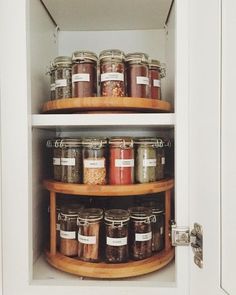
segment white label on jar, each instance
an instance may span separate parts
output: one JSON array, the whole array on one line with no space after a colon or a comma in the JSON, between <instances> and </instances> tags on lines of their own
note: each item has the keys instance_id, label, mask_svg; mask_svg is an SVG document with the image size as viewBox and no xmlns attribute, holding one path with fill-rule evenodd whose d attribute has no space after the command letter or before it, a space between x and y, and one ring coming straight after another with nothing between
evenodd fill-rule
<instances>
[{"instance_id":1,"label":"white label on jar","mask_svg":"<svg viewBox=\"0 0 236 295\"><path fill-rule=\"evenodd\" d=\"M86 73L81 74L81 73L79 74L73 74L72 77L72 82L89 82L90 80L90 74Z\"/></svg>"},{"instance_id":2,"label":"white label on jar","mask_svg":"<svg viewBox=\"0 0 236 295\"><path fill-rule=\"evenodd\" d=\"M91 160L85 159L84 162L84 167L87 168L104 168L105 166L105 160L103 159Z\"/></svg>"},{"instance_id":3,"label":"white label on jar","mask_svg":"<svg viewBox=\"0 0 236 295\"><path fill-rule=\"evenodd\" d=\"M76 239L76 232L74 231L66 231L60 230L60 237L66 239Z\"/></svg>"},{"instance_id":4,"label":"white label on jar","mask_svg":"<svg viewBox=\"0 0 236 295\"><path fill-rule=\"evenodd\" d=\"M75 166L75 158L61 158L61 165L64 166Z\"/></svg>"},{"instance_id":5,"label":"white label on jar","mask_svg":"<svg viewBox=\"0 0 236 295\"><path fill-rule=\"evenodd\" d=\"M79 234L78 235L78 240L80 243L87 244L96 244L96 236L86 236Z\"/></svg>"},{"instance_id":6,"label":"white label on jar","mask_svg":"<svg viewBox=\"0 0 236 295\"><path fill-rule=\"evenodd\" d=\"M53 91L55 91L56 85L57 84L53 83L50 85L50 90Z\"/></svg>"},{"instance_id":7,"label":"white label on jar","mask_svg":"<svg viewBox=\"0 0 236 295\"><path fill-rule=\"evenodd\" d=\"M59 79L55 81L55 85L56 89L58 87L66 87L67 85L67 80L65 79Z\"/></svg>"},{"instance_id":8,"label":"white label on jar","mask_svg":"<svg viewBox=\"0 0 236 295\"><path fill-rule=\"evenodd\" d=\"M161 160L161 164L164 165L165 165L165 157L162 157Z\"/></svg>"},{"instance_id":9,"label":"white label on jar","mask_svg":"<svg viewBox=\"0 0 236 295\"><path fill-rule=\"evenodd\" d=\"M136 233L135 236L135 241L148 241L152 239L152 232L147 232L149 233Z\"/></svg>"},{"instance_id":10,"label":"white label on jar","mask_svg":"<svg viewBox=\"0 0 236 295\"><path fill-rule=\"evenodd\" d=\"M110 246L123 246L127 245L127 237L119 238L113 238L107 237L106 240L106 244Z\"/></svg>"},{"instance_id":11,"label":"white label on jar","mask_svg":"<svg viewBox=\"0 0 236 295\"><path fill-rule=\"evenodd\" d=\"M137 76L136 79L136 84L150 85L149 84L149 78L147 77L141 76Z\"/></svg>"},{"instance_id":12,"label":"white label on jar","mask_svg":"<svg viewBox=\"0 0 236 295\"><path fill-rule=\"evenodd\" d=\"M56 231L60 231L60 223L57 223L56 226Z\"/></svg>"},{"instance_id":13,"label":"white label on jar","mask_svg":"<svg viewBox=\"0 0 236 295\"><path fill-rule=\"evenodd\" d=\"M164 231L164 228L162 227L160 227L160 235L163 235Z\"/></svg>"},{"instance_id":14,"label":"white label on jar","mask_svg":"<svg viewBox=\"0 0 236 295\"><path fill-rule=\"evenodd\" d=\"M161 81L156 79L154 79L153 82L153 86L156 87L161 87Z\"/></svg>"},{"instance_id":15,"label":"white label on jar","mask_svg":"<svg viewBox=\"0 0 236 295\"><path fill-rule=\"evenodd\" d=\"M53 158L53 165L60 165L61 161L61 159L59 158Z\"/></svg>"},{"instance_id":16,"label":"white label on jar","mask_svg":"<svg viewBox=\"0 0 236 295\"><path fill-rule=\"evenodd\" d=\"M134 159L115 159L115 167L134 167Z\"/></svg>"},{"instance_id":17,"label":"white label on jar","mask_svg":"<svg viewBox=\"0 0 236 295\"><path fill-rule=\"evenodd\" d=\"M143 159L143 166L146 167L156 167L156 161L157 163L156 159Z\"/></svg>"},{"instance_id":18,"label":"white label on jar","mask_svg":"<svg viewBox=\"0 0 236 295\"><path fill-rule=\"evenodd\" d=\"M124 81L124 74L122 73L112 72L108 72L110 73L102 73L101 76L101 82L108 81Z\"/></svg>"}]
</instances>

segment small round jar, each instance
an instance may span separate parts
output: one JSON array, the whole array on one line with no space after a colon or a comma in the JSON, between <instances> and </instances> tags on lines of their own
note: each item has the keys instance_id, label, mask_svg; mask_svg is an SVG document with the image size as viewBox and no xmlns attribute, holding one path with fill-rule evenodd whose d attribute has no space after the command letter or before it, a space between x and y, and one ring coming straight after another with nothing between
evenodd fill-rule
<instances>
[{"instance_id":1,"label":"small round jar","mask_svg":"<svg viewBox=\"0 0 236 295\"><path fill-rule=\"evenodd\" d=\"M125 96L125 66L124 61L125 57L124 52L117 49L111 49L109 50L105 50L101 52L99 57L100 65L101 92L101 96L117 97L121 97Z\"/></svg>"},{"instance_id":2,"label":"small round jar","mask_svg":"<svg viewBox=\"0 0 236 295\"><path fill-rule=\"evenodd\" d=\"M109 139L109 184L116 185L134 184L134 155L133 140L128 137L118 138L114 137Z\"/></svg>"},{"instance_id":3,"label":"small round jar","mask_svg":"<svg viewBox=\"0 0 236 295\"><path fill-rule=\"evenodd\" d=\"M127 94L129 97L148 98L149 96L149 83L148 62L148 55L144 53L131 53L126 55L126 60L125 58L126 64L127 86Z\"/></svg>"},{"instance_id":4,"label":"small round jar","mask_svg":"<svg viewBox=\"0 0 236 295\"><path fill-rule=\"evenodd\" d=\"M46 146L53 149L52 154L53 174L53 179L56 181L61 181L61 154L62 156L61 149L61 138L56 138L58 139L54 139L48 140Z\"/></svg>"},{"instance_id":5,"label":"small round jar","mask_svg":"<svg viewBox=\"0 0 236 295\"><path fill-rule=\"evenodd\" d=\"M97 61L98 59L95 53L88 51L77 51L72 54L72 97L92 97L97 96Z\"/></svg>"},{"instance_id":6,"label":"small round jar","mask_svg":"<svg viewBox=\"0 0 236 295\"><path fill-rule=\"evenodd\" d=\"M135 170L135 178L137 183L147 183L156 181L157 161L157 152L158 142L156 138L139 138L135 140L136 153Z\"/></svg>"},{"instance_id":7,"label":"small round jar","mask_svg":"<svg viewBox=\"0 0 236 295\"><path fill-rule=\"evenodd\" d=\"M99 262L101 258L101 239L102 237L101 232L102 228L103 210L96 208L89 208L80 210L77 222L78 224L78 258L85 261L92 262Z\"/></svg>"},{"instance_id":8,"label":"small round jar","mask_svg":"<svg viewBox=\"0 0 236 295\"><path fill-rule=\"evenodd\" d=\"M128 241L128 235L129 213L127 210L117 209L106 210L104 219L105 221L106 245L105 248L105 261L109 263L118 263L127 262L129 258Z\"/></svg>"},{"instance_id":9,"label":"small round jar","mask_svg":"<svg viewBox=\"0 0 236 295\"><path fill-rule=\"evenodd\" d=\"M50 78L50 98L51 100L55 100L55 91L56 87L55 80L55 66L53 62L52 62L50 66L49 72Z\"/></svg>"},{"instance_id":10,"label":"small round jar","mask_svg":"<svg viewBox=\"0 0 236 295\"><path fill-rule=\"evenodd\" d=\"M149 79L150 83L149 88L149 98L156 99L161 99L161 66L159 61L157 60L152 59L149 63Z\"/></svg>"},{"instance_id":11,"label":"small round jar","mask_svg":"<svg viewBox=\"0 0 236 295\"><path fill-rule=\"evenodd\" d=\"M71 90L71 64L72 66L71 58L66 56L60 56L54 59L55 73L55 99L71 98L72 95Z\"/></svg>"},{"instance_id":12,"label":"small round jar","mask_svg":"<svg viewBox=\"0 0 236 295\"><path fill-rule=\"evenodd\" d=\"M68 139L62 139L60 144L61 148L61 180L62 182L71 183L82 183L82 140L80 139L66 138Z\"/></svg>"},{"instance_id":13,"label":"small round jar","mask_svg":"<svg viewBox=\"0 0 236 295\"><path fill-rule=\"evenodd\" d=\"M82 143L83 147L83 183L86 184L91 184L102 185L106 184L107 180L106 163L106 148L107 140L103 138L85 138Z\"/></svg>"},{"instance_id":14,"label":"small round jar","mask_svg":"<svg viewBox=\"0 0 236 295\"><path fill-rule=\"evenodd\" d=\"M157 159L156 176L156 180L160 180L164 178L165 176L165 144L162 138L157 138Z\"/></svg>"},{"instance_id":15,"label":"small round jar","mask_svg":"<svg viewBox=\"0 0 236 295\"><path fill-rule=\"evenodd\" d=\"M153 216L152 211L150 208L142 207L133 207L129 209L130 215L130 255L132 259L137 260L141 260L150 257L152 254L152 222Z\"/></svg>"}]
</instances>

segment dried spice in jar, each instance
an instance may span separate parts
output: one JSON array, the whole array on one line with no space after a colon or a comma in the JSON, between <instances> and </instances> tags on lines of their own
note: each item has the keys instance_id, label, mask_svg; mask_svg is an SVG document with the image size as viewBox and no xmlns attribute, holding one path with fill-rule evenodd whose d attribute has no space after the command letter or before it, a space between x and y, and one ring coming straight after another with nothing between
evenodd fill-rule
<instances>
[{"instance_id":1,"label":"dried spice in jar","mask_svg":"<svg viewBox=\"0 0 236 295\"><path fill-rule=\"evenodd\" d=\"M72 58L72 97L93 97L97 95L97 57L95 53L88 51L77 51L73 53Z\"/></svg>"},{"instance_id":2,"label":"dried spice in jar","mask_svg":"<svg viewBox=\"0 0 236 295\"><path fill-rule=\"evenodd\" d=\"M105 254L105 258L106 262L111 263L116 263L127 262L129 258L128 239L129 217L129 213L127 210L117 209L112 209L105 212L105 227L106 239Z\"/></svg>"},{"instance_id":3,"label":"dried spice in jar","mask_svg":"<svg viewBox=\"0 0 236 295\"><path fill-rule=\"evenodd\" d=\"M83 141L83 183L86 184L91 184L102 185L106 184L107 173L106 170L106 148L107 140L103 138L85 138Z\"/></svg>"},{"instance_id":4,"label":"dried spice in jar","mask_svg":"<svg viewBox=\"0 0 236 295\"><path fill-rule=\"evenodd\" d=\"M125 57L124 52L121 51L117 49L112 49L108 50L105 50L101 52L99 57L100 65L101 88L101 96L120 97L126 96L125 95L125 66L124 61Z\"/></svg>"},{"instance_id":5,"label":"dried spice in jar","mask_svg":"<svg viewBox=\"0 0 236 295\"><path fill-rule=\"evenodd\" d=\"M153 218L152 211L150 208L140 207L133 207L129 209L130 213L130 252L131 258L135 260L139 260L147 258L151 256L152 254L152 227L151 223Z\"/></svg>"},{"instance_id":6,"label":"dried spice in jar","mask_svg":"<svg viewBox=\"0 0 236 295\"><path fill-rule=\"evenodd\" d=\"M157 160L156 175L156 179L159 180L164 178L165 174L165 150L164 143L163 139L159 138L157 138Z\"/></svg>"},{"instance_id":7,"label":"dried spice in jar","mask_svg":"<svg viewBox=\"0 0 236 295\"><path fill-rule=\"evenodd\" d=\"M88 208L80 211L78 218L78 258L85 261L92 262L96 262L100 261L101 257L100 253L102 235L101 234L102 227L103 211L102 209L94 208Z\"/></svg>"},{"instance_id":8,"label":"dried spice in jar","mask_svg":"<svg viewBox=\"0 0 236 295\"><path fill-rule=\"evenodd\" d=\"M46 146L53 149L52 161L53 167L53 179L57 181L61 181L61 147L60 142L61 144L61 140L59 137L58 139L54 139L48 140Z\"/></svg>"},{"instance_id":9,"label":"dried spice in jar","mask_svg":"<svg viewBox=\"0 0 236 295\"><path fill-rule=\"evenodd\" d=\"M134 157L133 140L127 137L121 138L116 138L114 137L109 139L109 184L120 184L118 185L133 184L134 182Z\"/></svg>"},{"instance_id":10,"label":"dried spice in jar","mask_svg":"<svg viewBox=\"0 0 236 295\"><path fill-rule=\"evenodd\" d=\"M49 72L50 78L50 98L51 100L55 100L55 91L56 87L55 80L55 66L53 62L52 62L50 66Z\"/></svg>"},{"instance_id":11,"label":"dried spice in jar","mask_svg":"<svg viewBox=\"0 0 236 295\"><path fill-rule=\"evenodd\" d=\"M71 89L71 67L72 63L71 62L71 58L66 56L60 56L54 59L55 71L55 99L71 98L72 94Z\"/></svg>"},{"instance_id":12,"label":"dried spice in jar","mask_svg":"<svg viewBox=\"0 0 236 295\"><path fill-rule=\"evenodd\" d=\"M150 83L149 88L149 97L153 99L161 99L161 66L159 61L157 60L151 59L149 65L149 79Z\"/></svg>"},{"instance_id":13,"label":"dried spice in jar","mask_svg":"<svg viewBox=\"0 0 236 295\"><path fill-rule=\"evenodd\" d=\"M148 55L144 53L131 53L126 55L126 60L125 58L126 63L127 85L127 94L129 97L148 98L149 96L149 82L148 61Z\"/></svg>"},{"instance_id":14,"label":"dried spice in jar","mask_svg":"<svg viewBox=\"0 0 236 295\"><path fill-rule=\"evenodd\" d=\"M62 139L60 144L62 148L61 153L61 170L62 168L61 176L61 180L62 182L71 183L81 183L82 181L82 147L81 143L82 143L81 139L76 139L69 138L65 139Z\"/></svg>"}]
</instances>

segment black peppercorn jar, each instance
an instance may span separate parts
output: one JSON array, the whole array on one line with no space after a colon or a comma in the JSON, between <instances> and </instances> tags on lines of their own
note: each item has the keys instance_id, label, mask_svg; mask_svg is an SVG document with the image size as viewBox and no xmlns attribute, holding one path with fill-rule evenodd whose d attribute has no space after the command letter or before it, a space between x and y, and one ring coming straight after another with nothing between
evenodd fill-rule
<instances>
[{"instance_id":1,"label":"black peppercorn jar","mask_svg":"<svg viewBox=\"0 0 236 295\"><path fill-rule=\"evenodd\" d=\"M71 58L66 56L60 56L54 59L55 73L55 99L71 98L72 95L71 90L71 64L72 66Z\"/></svg>"},{"instance_id":2,"label":"black peppercorn jar","mask_svg":"<svg viewBox=\"0 0 236 295\"><path fill-rule=\"evenodd\" d=\"M106 245L105 248L105 258L106 262L111 263L116 263L127 262L129 258L128 241L129 216L129 212L127 210L117 209L106 210L104 219L105 221Z\"/></svg>"},{"instance_id":3,"label":"black peppercorn jar","mask_svg":"<svg viewBox=\"0 0 236 295\"><path fill-rule=\"evenodd\" d=\"M77 51L72 54L72 97L92 97L97 96L97 61L98 59L95 53L88 51Z\"/></svg>"},{"instance_id":4,"label":"black peppercorn jar","mask_svg":"<svg viewBox=\"0 0 236 295\"><path fill-rule=\"evenodd\" d=\"M149 98L156 99L161 99L161 66L159 61L157 60L151 59L149 63L149 79L150 83L149 88Z\"/></svg>"},{"instance_id":5,"label":"black peppercorn jar","mask_svg":"<svg viewBox=\"0 0 236 295\"><path fill-rule=\"evenodd\" d=\"M80 210L77 221L78 227L78 258L85 261L92 262L99 262L101 258L101 252L102 236L101 231L102 233L102 228L103 210L96 208L88 208Z\"/></svg>"},{"instance_id":6,"label":"black peppercorn jar","mask_svg":"<svg viewBox=\"0 0 236 295\"><path fill-rule=\"evenodd\" d=\"M126 64L127 84L127 94L129 97L148 98L149 96L149 81L148 60L148 55L144 53L131 53L126 55L126 59L125 60Z\"/></svg>"},{"instance_id":7,"label":"black peppercorn jar","mask_svg":"<svg viewBox=\"0 0 236 295\"><path fill-rule=\"evenodd\" d=\"M99 57L100 65L101 92L101 96L120 97L125 96L125 66L124 62L125 58L124 52L120 50L116 49L111 49L109 50L105 50L101 52Z\"/></svg>"},{"instance_id":8,"label":"black peppercorn jar","mask_svg":"<svg viewBox=\"0 0 236 295\"><path fill-rule=\"evenodd\" d=\"M140 207L133 207L129 209L130 215L130 254L131 258L135 260L139 260L147 258L151 256L152 254L152 221L154 217L153 216L152 211L150 208Z\"/></svg>"}]
</instances>

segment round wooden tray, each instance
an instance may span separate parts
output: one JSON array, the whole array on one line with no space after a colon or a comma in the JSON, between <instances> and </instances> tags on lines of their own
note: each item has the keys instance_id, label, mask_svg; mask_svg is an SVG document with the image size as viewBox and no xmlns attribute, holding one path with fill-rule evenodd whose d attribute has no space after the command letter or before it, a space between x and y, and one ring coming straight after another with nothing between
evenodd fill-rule
<instances>
[{"instance_id":1,"label":"round wooden tray","mask_svg":"<svg viewBox=\"0 0 236 295\"><path fill-rule=\"evenodd\" d=\"M174 248L170 248L169 250L164 250L157 254L149 258L143 260L117 264L95 263L84 262L76 259L64 256L58 252L54 255L51 255L50 252L46 251L46 257L48 262L54 267L60 270L76 275L85 277L105 279L113 279L133 277L142 275L153 272L166 266L174 257Z\"/></svg>"},{"instance_id":2,"label":"round wooden tray","mask_svg":"<svg viewBox=\"0 0 236 295\"><path fill-rule=\"evenodd\" d=\"M117 97L87 97L85 98L74 98L60 99L47 102L43 104L42 111L44 113L67 113L90 112L172 112L172 106L169 102L161 100L149 99L145 98Z\"/></svg>"},{"instance_id":3,"label":"round wooden tray","mask_svg":"<svg viewBox=\"0 0 236 295\"><path fill-rule=\"evenodd\" d=\"M59 182L52 180L43 180L43 184L46 189L53 192L60 193L75 195L99 196L117 197L124 196L139 195L155 193L164 192L173 188L174 186L174 180L170 178L162 180L155 182L142 184L124 185L96 185L74 184Z\"/></svg>"}]
</instances>

